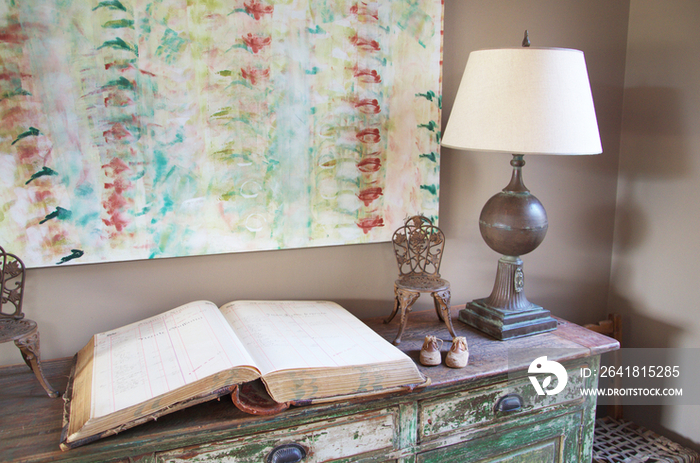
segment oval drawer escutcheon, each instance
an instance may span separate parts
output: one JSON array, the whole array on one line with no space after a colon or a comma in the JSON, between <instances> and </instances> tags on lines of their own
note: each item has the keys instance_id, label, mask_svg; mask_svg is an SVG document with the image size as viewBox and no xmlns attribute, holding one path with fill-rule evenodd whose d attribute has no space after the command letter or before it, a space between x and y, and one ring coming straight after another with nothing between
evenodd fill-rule
<instances>
[{"instance_id":1,"label":"oval drawer escutcheon","mask_svg":"<svg viewBox=\"0 0 700 463\"><path fill-rule=\"evenodd\" d=\"M277 447L271 451L267 458L267 463L297 463L302 461L306 456L306 449L299 444L293 443L291 444L284 444Z\"/></svg>"}]
</instances>

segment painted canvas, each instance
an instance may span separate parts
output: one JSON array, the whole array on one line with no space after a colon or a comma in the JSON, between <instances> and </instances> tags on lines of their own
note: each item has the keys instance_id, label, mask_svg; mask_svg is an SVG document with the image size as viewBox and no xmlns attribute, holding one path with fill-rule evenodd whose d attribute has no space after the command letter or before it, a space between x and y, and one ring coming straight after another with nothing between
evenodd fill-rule
<instances>
[{"instance_id":1,"label":"painted canvas","mask_svg":"<svg viewBox=\"0 0 700 463\"><path fill-rule=\"evenodd\" d=\"M0 243L32 267L387 241L407 216L419 213L438 218L442 17L441 0L353 1L349 0L0 0Z\"/></svg>"}]
</instances>

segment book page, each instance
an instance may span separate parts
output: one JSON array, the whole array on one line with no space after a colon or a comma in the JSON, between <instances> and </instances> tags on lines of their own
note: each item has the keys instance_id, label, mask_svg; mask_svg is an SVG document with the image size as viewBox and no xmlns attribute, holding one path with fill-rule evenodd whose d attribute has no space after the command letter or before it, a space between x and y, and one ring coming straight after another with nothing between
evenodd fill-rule
<instances>
[{"instance_id":1,"label":"book page","mask_svg":"<svg viewBox=\"0 0 700 463\"><path fill-rule=\"evenodd\" d=\"M241 365L254 366L254 361L237 338L215 304L203 300L187 304L154 317L94 336L94 345L92 406L91 417L100 417L146 401L213 374Z\"/></svg>"},{"instance_id":2,"label":"book page","mask_svg":"<svg viewBox=\"0 0 700 463\"><path fill-rule=\"evenodd\" d=\"M237 301L224 305L221 309L229 323L255 361L263 376L270 372L289 369L330 368L405 360L406 355L377 334L344 308L332 302L320 301Z\"/></svg>"}]
</instances>

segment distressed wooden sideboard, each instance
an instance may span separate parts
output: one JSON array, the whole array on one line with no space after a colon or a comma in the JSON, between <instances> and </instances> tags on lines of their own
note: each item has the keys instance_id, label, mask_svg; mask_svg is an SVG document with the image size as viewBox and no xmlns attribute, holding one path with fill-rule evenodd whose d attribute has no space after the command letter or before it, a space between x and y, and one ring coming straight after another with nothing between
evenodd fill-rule
<instances>
[{"instance_id":1,"label":"distressed wooden sideboard","mask_svg":"<svg viewBox=\"0 0 700 463\"><path fill-rule=\"evenodd\" d=\"M619 348L616 341L562 320L556 331L508 341L494 340L455 320L456 333L467 338L470 350L469 366L462 369L450 369L444 366L419 367L432 381L429 386L412 392L293 408L271 417L247 415L235 408L228 397L179 411L105 439L65 452L59 450L62 415L62 399L50 399L26 366L20 365L0 368L0 461L43 462L54 461L97 462L267 462L272 452L281 445L298 444L307 453L304 462L401 462L405 463L450 462L589 462L591 457L595 407L595 398L582 398L578 387L596 387L597 377L581 375L582 366L595 371L602 353ZM560 394L538 396L527 375L532 349L545 348L549 359L563 363L569 374L567 389ZM411 314L400 348L417 361L424 335L433 333L446 340L450 339L444 323L439 322L434 312L416 312ZM44 370L52 385L64 391L71 359L45 361ZM380 318L365 321L388 340L393 340L399 324L382 325ZM449 349L449 342L444 342L443 353Z\"/></svg>"}]
</instances>

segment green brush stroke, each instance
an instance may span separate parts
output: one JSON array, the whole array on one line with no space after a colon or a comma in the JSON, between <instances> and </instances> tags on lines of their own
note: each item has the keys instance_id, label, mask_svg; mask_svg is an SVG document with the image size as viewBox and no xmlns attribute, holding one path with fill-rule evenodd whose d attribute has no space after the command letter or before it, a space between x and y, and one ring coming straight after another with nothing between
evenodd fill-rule
<instances>
[{"instance_id":1,"label":"green brush stroke","mask_svg":"<svg viewBox=\"0 0 700 463\"><path fill-rule=\"evenodd\" d=\"M434 91L430 90L428 92L424 93L418 93L414 95L417 97L421 97L425 98L429 101L438 103L437 104L439 109L442 109L442 95L436 95Z\"/></svg>"},{"instance_id":2,"label":"green brush stroke","mask_svg":"<svg viewBox=\"0 0 700 463\"><path fill-rule=\"evenodd\" d=\"M33 127L28 127L30 128L26 131L20 134L12 143L12 145L13 145L22 139L31 136L39 136L41 132L37 129Z\"/></svg>"},{"instance_id":3,"label":"green brush stroke","mask_svg":"<svg viewBox=\"0 0 700 463\"><path fill-rule=\"evenodd\" d=\"M70 255L62 257L60 261L56 263L56 265L60 265L69 261L75 259L82 257L84 255L84 251L77 249L72 249Z\"/></svg>"},{"instance_id":4,"label":"green brush stroke","mask_svg":"<svg viewBox=\"0 0 700 463\"><path fill-rule=\"evenodd\" d=\"M129 28L133 29L134 27L134 22L133 20L125 19L122 19L118 20L114 20L106 22L102 27L105 28L115 28L113 29L122 28Z\"/></svg>"},{"instance_id":5,"label":"green brush stroke","mask_svg":"<svg viewBox=\"0 0 700 463\"><path fill-rule=\"evenodd\" d=\"M15 89L15 90L3 93L0 97L0 100L7 99L11 98L15 96L31 96L31 93L21 88L20 88Z\"/></svg>"},{"instance_id":6,"label":"green brush stroke","mask_svg":"<svg viewBox=\"0 0 700 463\"><path fill-rule=\"evenodd\" d=\"M316 27L312 29L313 28L307 28L307 31L312 34L324 34L326 31L319 26L321 25L316 25Z\"/></svg>"},{"instance_id":7,"label":"green brush stroke","mask_svg":"<svg viewBox=\"0 0 700 463\"><path fill-rule=\"evenodd\" d=\"M430 152L432 153L420 154L419 157L421 158L425 158L433 162L437 162L437 160L438 154L435 152Z\"/></svg>"},{"instance_id":8,"label":"green brush stroke","mask_svg":"<svg viewBox=\"0 0 700 463\"><path fill-rule=\"evenodd\" d=\"M43 176L54 176L59 174L55 171L48 167L44 166L41 170L33 174L30 178L25 184L26 185L28 184L32 181Z\"/></svg>"},{"instance_id":9,"label":"green brush stroke","mask_svg":"<svg viewBox=\"0 0 700 463\"><path fill-rule=\"evenodd\" d=\"M38 223L42 224L52 219L65 220L69 219L72 215L71 211L58 206L55 211L45 216L45 218Z\"/></svg>"},{"instance_id":10,"label":"green brush stroke","mask_svg":"<svg viewBox=\"0 0 700 463\"><path fill-rule=\"evenodd\" d=\"M234 80L236 81L232 81L226 88L229 88L234 85L241 85L246 87L250 89L253 89L252 84L246 80Z\"/></svg>"},{"instance_id":11,"label":"green brush stroke","mask_svg":"<svg viewBox=\"0 0 700 463\"><path fill-rule=\"evenodd\" d=\"M161 39L160 44L156 50L156 55L164 57L168 64L172 64L186 47L188 41L179 36L174 30L168 28Z\"/></svg>"},{"instance_id":12,"label":"green brush stroke","mask_svg":"<svg viewBox=\"0 0 700 463\"><path fill-rule=\"evenodd\" d=\"M122 3L118 0L106 0L101 2L91 10L94 11L100 8L107 8L113 10L120 10L126 12L127 10Z\"/></svg>"},{"instance_id":13,"label":"green brush stroke","mask_svg":"<svg viewBox=\"0 0 700 463\"><path fill-rule=\"evenodd\" d=\"M101 88L104 89L110 87L117 87L121 89L128 90L134 90L134 86L132 82L120 75L119 79L114 80L109 82Z\"/></svg>"},{"instance_id":14,"label":"green brush stroke","mask_svg":"<svg viewBox=\"0 0 700 463\"><path fill-rule=\"evenodd\" d=\"M425 128L429 130L430 131L434 132L437 130L438 126L436 122L431 120L428 124L419 124L418 127L421 128Z\"/></svg>"},{"instance_id":15,"label":"green brush stroke","mask_svg":"<svg viewBox=\"0 0 700 463\"><path fill-rule=\"evenodd\" d=\"M230 48L225 51L228 52L234 49L244 49L250 51L249 47L244 43L234 43Z\"/></svg>"},{"instance_id":16,"label":"green brush stroke","mask_svg":"<svg viewBox=\"0 0 700 463\"><path fill-rule=\"evenodd\" d=\"M138 56L138 50L136 46L132 46L127 43L121 38L118 37L113 40L105 41L101 46L97 48L99 50L103 48L108 48L106 47L113 48L123 50L131 52Z\"/></svg>"},{"instance_id":17,"label":"green brush stroke","mask_svg":"<svg viewBox=\"0 0 700 463\"><path fill-rule=\"evenodd\" d=\"M420 189L425 190L429 192L434 195L438 194L437 193L438 187L437 185L420 185Z\"/></svg>"}]
</instances>

